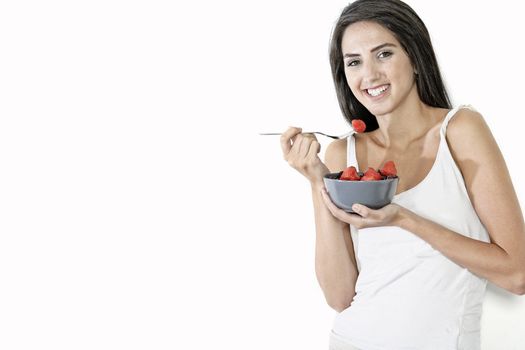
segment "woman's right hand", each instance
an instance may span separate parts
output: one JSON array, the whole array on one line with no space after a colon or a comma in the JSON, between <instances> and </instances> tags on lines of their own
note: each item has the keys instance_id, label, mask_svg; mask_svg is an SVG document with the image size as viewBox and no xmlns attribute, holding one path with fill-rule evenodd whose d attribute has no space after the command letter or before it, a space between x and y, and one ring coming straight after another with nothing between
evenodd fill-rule
<instances>
[{"instance_id":1,"label":"woman's right hand","mask_svg":"<svg viewBox=\"0 0 525 350\"><path fill-rule=\"evenodd\" d=\"M324 163L320 159L317 154L320 152L320 144L314 134L302 134L302 128L290 127L281 135L280 140L284 158L288 163L292 167L298 171L310 181L312 185L316 184L323 183L323 176L330 172Z\"/></svg>"}]
</instances>

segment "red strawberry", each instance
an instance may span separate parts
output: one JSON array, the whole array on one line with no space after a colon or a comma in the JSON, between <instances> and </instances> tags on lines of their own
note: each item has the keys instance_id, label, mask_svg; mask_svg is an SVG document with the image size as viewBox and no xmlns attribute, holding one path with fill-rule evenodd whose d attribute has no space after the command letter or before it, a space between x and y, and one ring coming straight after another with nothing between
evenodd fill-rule
<instances>
[{"instance_id":1,"label":"red strawberry","mask_svg":"<svg viewBox=\"0 0 525 350\"><path fill-rule=\"evenodd\" d=\"M377 171L370 167L368 169L361 178L361 181L373 181L382 180L382 178L381 174L377 172Z\"/></svg>"},{"instance_id":2,"label":"red strawberry","mask_svg":"<svg viewBox=\"0 0 525 350\"><path fill-rule=\"evenodd\" d=\"M379 171L383 176L397 176L397 170L393 161L386 161L383 166Z\"/></svg>"},{"instance_id":3,"label":"red strawberry","mask_svg":"<svg viewBox=\"0 0 525 350\"><path fill-rule=\"evenodd\" d=\"M343 172L340 177L340 180L359 181L361 179L360 178L355 167L353 166L349 166L351 167L347 167Z\"/></svg>"},{"instance_id":4,"label":"red strawberry","mask_svg":"<svg viewBox=\"0 0 525 350\"><path fill-rule=\"evenodd\" d=\"M353 119L351 122L353 128L357 133L361 133L365 131L366 127L366 125L363 120L357 119Z\"/></svg>"}]
</instances>

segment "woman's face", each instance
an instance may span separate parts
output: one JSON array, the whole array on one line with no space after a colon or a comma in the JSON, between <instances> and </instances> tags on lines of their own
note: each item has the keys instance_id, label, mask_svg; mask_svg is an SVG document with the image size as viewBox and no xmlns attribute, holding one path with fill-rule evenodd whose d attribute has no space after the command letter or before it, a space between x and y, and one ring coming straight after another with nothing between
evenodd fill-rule
<instances>
[{"instance_id":1,"label":"woman's face","mask_svg":"<svg viewBox=\"0 0 525 350\"><path fill-rule=\"evenodd\" d=\"M356 98L374 115L382 115L390 112L409 98L418 98L417 89L414 77L414 69L408 56L392 33L384 27L374 22L363 22L353 23L345 29L342 40L342 49L347 83Z\"/></svg>"}]
</instances>

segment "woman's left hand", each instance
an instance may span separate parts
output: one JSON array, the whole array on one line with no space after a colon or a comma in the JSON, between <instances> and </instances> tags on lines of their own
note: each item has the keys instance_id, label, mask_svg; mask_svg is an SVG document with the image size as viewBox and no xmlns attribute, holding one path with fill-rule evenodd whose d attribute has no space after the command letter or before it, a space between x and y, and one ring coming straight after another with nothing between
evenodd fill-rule
<instances>
[{"instance_id":1,"label":"woman's left hand","mask_svg":"<svg viewBox=\"0 0 525 350\"><path fill-rule=\"evenodd\" d=\"M323 187L321 191L324 203L335 218L352 225L359 229L363 228L381 226L396 226L400 219L403 208L396 204L389 204L382 208L377 210L372 209L360 204L354 204L351 209L357 214L346 212L338 207L333 203L326 190L327 189Z\"/></svg>"}]
</instances>

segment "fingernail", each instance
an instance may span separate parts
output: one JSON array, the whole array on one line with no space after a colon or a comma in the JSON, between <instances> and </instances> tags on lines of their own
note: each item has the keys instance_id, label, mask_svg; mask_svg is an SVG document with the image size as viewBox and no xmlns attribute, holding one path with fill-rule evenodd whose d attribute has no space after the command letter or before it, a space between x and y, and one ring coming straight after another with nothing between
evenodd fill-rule
<instances>
[{"instance_id":1,"label":"fingernail","mask_svg":"<svg viewBox=\"0 0 525 350\"><path fill-rule=\"evenodd\" d=\"M355 203L352 207L352 210L356 212L359 212L360 208L360 206L356 204Z\"/></svg>"}]
</instances>

